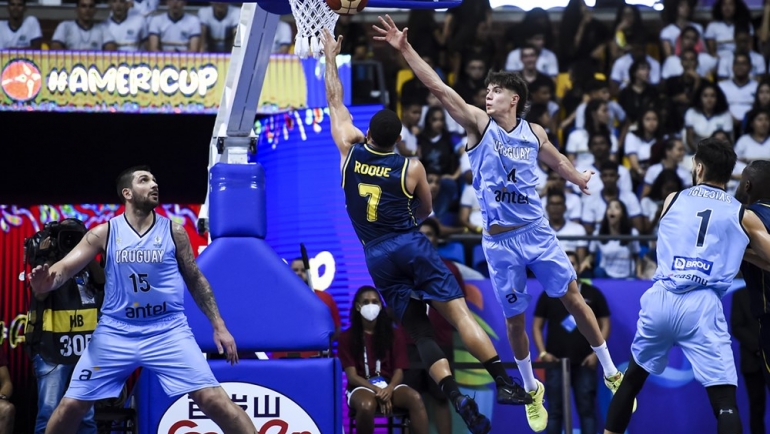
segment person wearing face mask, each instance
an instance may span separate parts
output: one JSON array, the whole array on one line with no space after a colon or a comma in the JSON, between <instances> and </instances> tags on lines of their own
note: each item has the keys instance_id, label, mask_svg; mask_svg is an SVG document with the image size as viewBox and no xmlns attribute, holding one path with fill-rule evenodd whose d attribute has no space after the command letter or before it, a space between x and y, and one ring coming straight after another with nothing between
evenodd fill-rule
<instances>
[{"instance_id":1,"label":"person wearing face mask","mask_svg":"<svg viewBox=\"0 0 770 434\"><path fill-rule=\"evenodd\" d=\"M394 407L408 411L410 420L410 430L416 434L428 434L428 420L424 404L418 392L403 383L403 372L409 365L404 337L399 330L394 329L392 319L382 307L383 303L376 289L371 286L363 286L356 292L351 309L350 327L339 335L338 355L348 381L346 394L349 408L356 411L356 432L362 434L371 434L374 430L374 417L377 410L387 416L392 415Z\"/></svg>"}]
</instances>

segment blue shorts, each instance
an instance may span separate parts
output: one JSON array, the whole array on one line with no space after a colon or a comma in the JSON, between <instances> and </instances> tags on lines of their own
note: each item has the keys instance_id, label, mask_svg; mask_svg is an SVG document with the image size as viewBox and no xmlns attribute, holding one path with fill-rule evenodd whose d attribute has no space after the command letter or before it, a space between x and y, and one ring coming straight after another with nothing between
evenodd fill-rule
<instances>
[{"instance_id":1,"label":"blue shorts","mask_svg":"<svg viewBox=\"0 0 770 434\"><path fill-rule=\"evenodd\" d=\"M544 217L540 220L510 231L494 235L485 234L481 242L488 265L492 285L506 319L522 313L526 310L532 297L526 292L527 276L527 267L533 272L549 297L558 298L566 294L569 284L578 278L569 259L559 244L553 231Z\"/></svg>"},{"instance_id":2,"label":"blue shorts","mask_svg":"<svg viewBox=\"0 0 770 434\"><path fill-rule=\"evenodd\" d=\"M670 292L658 285L654 285L641 297L641 307L636 334L632 343L632 354L636 363L649 372L658 375L664 371L668 362L668 353L672 346L679 346L693 367L695 378L705 387L717 385L737 385L737 376L729 334L722 303L718 295L713 290L697 290L679 294Z\"/></svg>"},{"instance_id":3,"label":"blue shorts","mask_svg":"<svg viewBox=\"0 0 770 434\"><path fill-rule=\"evenodd\" d=\"M392 308L397 320L401 319L411 299L447 301L463 297L463 293L456 279L446 266L429 240L417 230L405 233L400 233L375 240L364 247L367 266L376 288L380 292L388 306Z\"/></svg>"},{"instance_id":4,"label":"blue shorts","mask_svg":"<svg viewBox=\"0 0 770 434\"><path fill-rule=\"evenodd\" d=\"M176 396L209 387L215 387L219 385L195 340L183 313L143 325L125 323L107 316L102 316L89 344L75 367L65 397L90 401L119 396L124 384L131 373L138 367L149 369L156 373L165 392L170 396Z\"/></svg>"}]
</instances>

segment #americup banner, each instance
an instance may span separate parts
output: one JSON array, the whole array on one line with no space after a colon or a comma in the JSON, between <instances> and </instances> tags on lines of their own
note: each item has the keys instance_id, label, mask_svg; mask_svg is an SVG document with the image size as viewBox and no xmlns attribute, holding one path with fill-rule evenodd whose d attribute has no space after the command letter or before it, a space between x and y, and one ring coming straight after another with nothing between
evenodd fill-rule
<instances>
[{"instance_id":1,"label":"#americup banner","mask_svg":"<svg viewBox=\"0 0 770 434\"><path fill-rule=\"evenodd\" d=\"M0 111L99 112L132 113L171 113L216 114L224 88L231 55L210 53L144 53L65 51L0 51ZM258 107L260 113L273 113L291 108L317 107L320 101L324 101L323 61L314 59L301 60L294 55L272 55L269 62ZM338 62L348 98L350 93L350 56L340 56Z\"/></svg>"}]
</instances>

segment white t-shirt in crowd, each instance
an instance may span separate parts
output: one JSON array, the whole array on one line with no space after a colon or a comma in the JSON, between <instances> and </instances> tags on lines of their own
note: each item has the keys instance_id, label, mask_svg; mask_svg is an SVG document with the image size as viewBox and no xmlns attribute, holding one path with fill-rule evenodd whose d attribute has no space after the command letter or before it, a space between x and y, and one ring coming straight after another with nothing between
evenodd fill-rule
<instances>
[{"instance_id":1,"label":"white t-shirt in crowd","mask_svg":"<svg viewBox=\"0 0 770 434\"><path fill-rule=\"evenodd\" d=\"M649 141L646 141L635 134L629 131L625 138L625 147L624 147L626 155L636 154L639 161L646 161L650 159L652 146L657 142L657 139L653 139Z\"/></svg>"},{"instance_id":2,"label":"white t-shirt in crowd","mask_svg":"<svg viewBox=\"0 0 770 434\"><path fill-rule=\"evenodd\" d=\"M645 174L644 181L645 184L652 185L660 174L665 168L661 163L656 163L658 164L651 165L647 170ZM684 188L692 187L692 176L690 171L680 165L676 167L676 172L682 181Z\"/></svg>"},{"instance_id":3,"label":"white t-shirt in crowd","mask_svg":"<svg viewBox=\"0 0 770 434\"><path fill-rule=\"evenodd\" d=\"M149 24L149 34L158 36L160 43L160 50L170 52L188 52L190 40L194 37L200 37L201 25L200 21L197 16L187 13L185 13L179 20L173 21L167 13L151 17Z\"/></svg>"},{"instance_id":4,"label":"white t-shirt in crowd","mask_svg":"<svg viewBox=\"0 0 770 434\"><path fill-rule=\"evenodd\" d=\"M591 241L589 249L594 255L598 251L601 257L598 266L604 269L608 276L612 278L631 278L636 276L636 268L635 257L639 255L640 249L638 241L629 241L625 246L621 245L620 241L608 241L604 244L598 241ZM632 235L638 235L638 231L632 227Z\"/></svg>"},{"instance_id":5,"label":"white t-shirt in crowd","mask_svg":"<svg viewBox=\"0 0 770 434\"><path fill-rule=\"evenodd\" d=\"M570 191L566 190L564 191L565 199L565 220L576 221L580 221L582 209L582 201L580 196ZM547 190L540 199L546 218L548 215L546 210L547 202Z\"/></svg>"},{"instance_id":6,"label":"white t-shirt in crowd","mask_svg":"<svg viewBox=\"0 0 770 434\"><path fill-rule=\"evenodd\" d=\"M417 135L413 134L411 130L402 124L401 138L404 143L407 150L413 153L417 153L418 146ZM398 147L394 148L394 152L398 153Z\"/></svg>"},{"instance_id":7,"label":"white t-shirt in crowd","mask_svg":"<svg viewBox=\"0 0 770 434\"><path fill-rule=\"evenodd\" d=\"M604 217L607 207L607 203L602 195L597 192L589 196L584 196L582 209L581 222L585 224L592 224L598 228ZM619 199L627 208L629 218L633 218L642 214L641 207L636 195L628 191L620 191L619 195Z\"/></svg>"},{"instance_id":8,"label":"white t-shirt in crowd","mask_svg":"<svg viewBox=\"0 0 770 434\"><path fill-rule=\"evenodd\" d=\"M710 137L715 132L721 130L730 133L733 129L733 120L729 110L723 113L708 117L691 107L685 112L685 127L691 127L696 136L696 142L701 139Z\"/></svg>"},{"instance_id":9,"label":"white t-shirt in crowd","mask_svg":"<svg viewBox=\"0 0 770 434\"><path fill-rule=\"evenodd\" d=\"M653 222L657 214L659 208L663 205L664 201L657 202L647 197L641 199L640 204L643 215L651 222Z\"/></svg>"},{"instance_id":10,"label":"white t-shirt in crowd","mask_svg":"<svg viewBox=\"0 0 770 434\"><path fill-rule=\"evenodd\" d=\"M730 79L734 78L733 70L734 52L723 52L719 54L717 67L716 71L717 77L721 78ZM748 52L751 60L752 68L750 74L751 79L755 79L759 76L765 74L766 68L764 57L760 54L754 51Z\"/></svg>"},{"instance_id":11,"label":"white t-shirt in crowd","mask_svg":"<svg viewBox=\"0 0 770 434\"><path fill-rule=\"evenodd\" d=\"M676 47L676 42L682 30L674 24L672 23L663 28L660 33L659 38L661 42L665 41L670 43L672 47ZM690 21L686 27L692 26L698 31L699 35L703 36L703 27L699 24Z\"/></svg>"},{"instance_id":12,"label":"white t-shirt in crowd","mask_svg":"<svg viewBox=\"0 0 770 434\"><path fill-rule=\"evenodd\" d=\"M585 228L580 224L565 219L565 223L559 230L555 230L552 226L557 237L562 236L585 236L586 234ZM578 248L588 248L588 240L559 240L559 243L562 249L566 252L570 251L573 252L577 252Z\"/></svg>"},{"instance_id":13,"label":"white t-shirt in crowd","mask_svg":"<svg viewBox=\"0 0 770 434\"><path fill-rule=\"evenodd\" d=\"M39 22L36 17L30 15L25 17L20 27L14 31L11 29L8 21L0 21L0 49L26 49L31 48L32 41L42 38L41 28Z\"/></svg>"},{"instance_id":14,"label":"white t-shirt in crowd","mask_svg":"<svg viewBox=\"0 0 770 434\"><path fill-rule=\"evenodd\" d=\"M667 79L671 77L683 75L684 71L681 62L681 57L674 55L667 57L662 67L661 76L662 79ZM702 77L707 78L717 67L718 59L705 52L698 53L698 65L696 69L697 73Z\"/></svg>"},{"instance_id":15,"label":"white t-shirt in crowd","mask_svg":"<svg viewBox=\"0 0 770 434\"><path fill-rule=\"evenodd\" d=\"M226 52L226 42L228 35L232 34L239 24L240 8L229 6L226 14L221 20L214 16L213 7L209 6L199 9L198 13L198 17L202 25L206 26L209 40L213 42L214 47L208 47L208 51L213 52Z\"/></svg>"},{"instance_id":16,"label":"white t-shirt in crowd","mask_svg":"<svg viewBox=\"0 0 770 434\"><path fill-rule=\"evenodd\" d=\"M758 83L754 80L750 80L745 84L741 86L737 85L732 79L720 81L718 84L724 93L728 102L730 113L734 119L743 120L747 112L751 110L754 101Z\"/></svg>"},{"instance_id":17,"label":"white t-shirt in crowd","mask_svg":"<svg viewBox=\"0 0 770 434\"><path fill-rule=\"evenodd\" d=\"M126 17L122 22L118 23L111 17L101 24L106 26L114 39L119 51L134 52L138 51L140 46L148 37L148 27L147 22L144 17L138 14L134 14Z\"/></svg>"},{"instance_id":18,"label":"white t-shirt in crowd","mask_svg":"<svg viewBox=\"0 0 770 434\"><path fill-rule=\"evenodd\" d=\"M758 142L749 134L745 134L736 141L735 150L738 158L746 161L761 160L770 160L770 137L765 138L763 142Z\"/></svg>"},{"instance_id":19,"label":"white t-shirt in crowd","mask_svg":"<svg viewBox=\"0 0 770 434\"><path fill-rule=\"evenodd\" d=\"M60 42L67 50L80 51L101 51L107 43L114 42L114 38L105 26L94 23L90 29L84 29L74 20L62 21L56 28L52 37L52 41Z\"/></svg>"},{"instance_id":20,"label":"white t-shirt in crowd","mask_svg":"<svg viewBox=\"0 0 770 434\"><path fill-rule=\"evenodd\" d=\"M460 200L460 205L463 207L470 207L469 222L474 226L483 228L483 220L478 199L474 188L470 185L466 185L463 190Z\"/></svg>"},{"instance_id":21,"label":"white t-shirt in crowd","mask_svg":"<svg viewBox=\"0 0 770 434\"><path fill-rule=\"evenodd\" d=\"M630 83L630 76L629 69L633 63L633 59L630 53L627 53L617 59L613 64L610 76L612 80L620 84L620 88L622 89ZM650 71L649 82L654 85L657 85L660 81L661 76L660 63L647 54L646 59L650 66Z\"/></svg>"},{"instance_id":22,"label":"white t-shirt in crowd","mask_svg":"<svg viewBox=\"0 0 770 434\"><path fill-rule=\"evenodd\" d=\"M604 185L600 176L600 169L592 163L585 165L577 165L576 170L581 173L587 170L593 170L595 173L587 183L587 187L592 196L598 195L603 189ZM622 165L618 165L618 170L619 178L617 183L619 190L623 191L632 192L632 181L630 171ZM573 184L569 182L566 184L570 186L576 194L581 194L580 190Z\"/></svg>"},{"instance_id":23,"label":"white t-shirt in crowd","mask_svg":"<svg viewBox=\"0 0 770 434\"><path fill-rule=\"evenodd\" d=\"M718 54L724 52L732 52L736 50L736 46L734 41L735 25L733 24L729 24L723 21L712 21L707 26L703 37L707 40L714 40L716 43L716 51ZM754 30L750 23L749 31L753 36Z\"/></svg>"},{"instance_id":24,"label":"white t-shirt in crowd","mask_svg":"<svg viewBox=\"0 0 770 434\"><path fill-rule=\"evenodd\" d=\"M588 145L589 139L589 133L584 129L575 129L569 134L565 148L567 154L576 154L575 166L589 165L593 164L594 156L589 151ZM611 153L613 154L617 153L618 147L618 141L614 134L610 134L611 148Z\"/></svg>"},{"instance_id":25,"label":"white t-shirt in crowd","mask_svg":"<svg viewBox=\"0 0 770 434\"><path fill-rule=\"evenodd\" d=\"M556 54L546 48L543 48L536 63L536 69L543 74L553 77L557 76L559 72L558 61ZM508 54L505 66L505 70L510 71L520 71L524 68L521 58L521 49L517 48Z\"/></svg>"}]
</instances>

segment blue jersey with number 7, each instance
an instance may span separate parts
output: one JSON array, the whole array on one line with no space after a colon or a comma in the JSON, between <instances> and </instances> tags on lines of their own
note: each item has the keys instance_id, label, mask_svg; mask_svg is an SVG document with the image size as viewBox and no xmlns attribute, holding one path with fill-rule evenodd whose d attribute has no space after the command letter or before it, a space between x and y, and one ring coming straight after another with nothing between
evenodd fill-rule
<instances>
[{"instance_id":1,"label":"blue jersey with number 7","mask_svg":"<svg viewBox=\"0 0 770 434\"><path fill-rule=\"evenodd\" d=\"M130 224L123 213L109 220L109 232L106 249L106 277L104 302L102 308L102 314L127 323L144 323L158 320L183 311L184 307L183 300L185 285L178 267L175 244L170 220L153 212L154 222L143 234L139 234Z\"/></svg>"},{"instance_id":2,"label":"blue jersey with number 7","mask_svg":"<svg viewBox=\"0 0 770 434\"><path fill-rule=\"evenodd\" d=\"M351 149L342 167L342 185L345 194L346 208L357 235L364 245L385 235L411 231L417 227L415 211L421 201L407 189L406 180L410 160L396 153L379 151L366 144L356 144Z\"/></svg>"},{"instance_id":3,"label":"blue jersey with number 7","mask_svg":"<svg viewBox=\"0 0 770 434\"><path fill-rule=\"evenodd\" d=\"M680 293L701 289L712 289L721 297L728 289L739 270L749 239L741 223L743 215L743 207L736 199L721 189L705 184L701 184L678 192L660 221L658 235L657 253L658 265L653 280L671 292Z\"/></svg>"}]
</instances>

